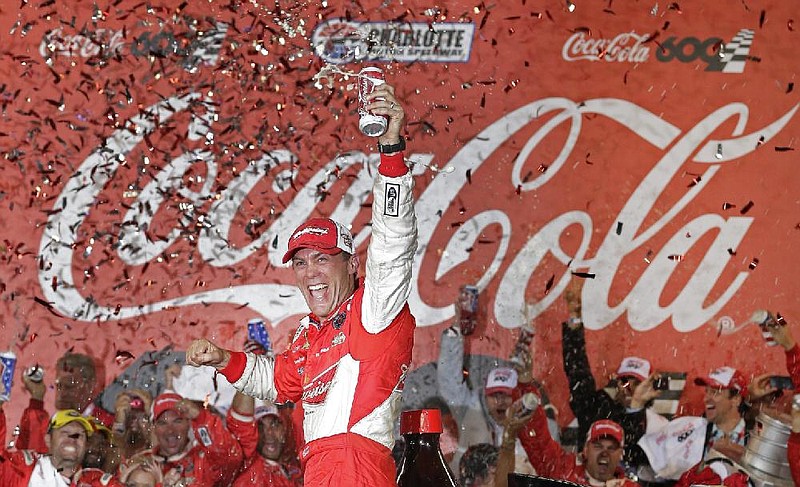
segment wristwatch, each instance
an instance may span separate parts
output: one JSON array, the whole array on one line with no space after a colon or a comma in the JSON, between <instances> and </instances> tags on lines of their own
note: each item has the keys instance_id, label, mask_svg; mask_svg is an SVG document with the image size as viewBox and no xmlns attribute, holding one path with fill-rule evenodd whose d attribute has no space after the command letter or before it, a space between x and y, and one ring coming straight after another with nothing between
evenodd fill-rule
<instances>
[{"instance_id":1,"label":"wristwatch","mask_svg":"<svg viewBox=\"0 0 800 487\"><path fill-rule=\"evenodd\" d=\"M406 145L404 137L400 137L399 142L393 144L385 145L378 143L378 149L379 153L385 154L399 152L405 149Z\"/></svg>"}]
</instances>

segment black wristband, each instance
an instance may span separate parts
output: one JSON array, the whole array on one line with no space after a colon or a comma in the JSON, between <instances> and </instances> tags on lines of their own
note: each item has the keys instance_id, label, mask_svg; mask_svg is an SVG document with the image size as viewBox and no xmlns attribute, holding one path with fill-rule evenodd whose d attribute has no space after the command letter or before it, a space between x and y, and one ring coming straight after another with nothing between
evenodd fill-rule
<instances>
[{"instance_id":1,"label":"black wristband","mask_svg":"<svg viewBox=\"0 0 800 487\"><path fill-rule=\"evenodd\" d=\"M379 153L387 154L390 153L394 153L399 152L405 150L406 146L404 137L400 137L400 141L394 144L384 145L378 143L378 149Z\"/></svg>"}]
</instances>

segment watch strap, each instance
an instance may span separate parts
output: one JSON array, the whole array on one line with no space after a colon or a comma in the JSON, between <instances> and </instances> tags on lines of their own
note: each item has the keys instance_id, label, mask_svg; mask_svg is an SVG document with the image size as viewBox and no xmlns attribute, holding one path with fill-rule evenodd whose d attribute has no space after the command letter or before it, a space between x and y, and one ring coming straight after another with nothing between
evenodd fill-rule
<instances>
[{"instance_id":1,"label":"watch strap","mask_svg":"<svg viewBox=\"0 0 800 487\"><path fill-rule=\"evenodd\" d=\"M381 153L386 154L398 152L405 150L406 146L405 139L401 137L398 143L385 145L378 143L378 151Z\"/></svg>"}]
</instances>

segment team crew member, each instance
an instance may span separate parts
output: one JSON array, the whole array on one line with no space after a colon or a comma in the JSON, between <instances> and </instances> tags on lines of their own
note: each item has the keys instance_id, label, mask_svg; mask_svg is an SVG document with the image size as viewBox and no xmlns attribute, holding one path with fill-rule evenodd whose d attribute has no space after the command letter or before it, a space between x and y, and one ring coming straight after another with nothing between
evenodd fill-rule
<instances>
[{"instance_id":1,"label":"team crew member","mask_svg":"<svg viewBox=\"0 0 800 487\"><path fill-rule=\"evenodd\" d=\"M585 485L595 486L638 487L639 484L625 477L624 471L620 466L624 449L624 431L620 425L610 420L598 420L590 426L583 449L580 455L567 452L553 440L549 433L546 417L541 407L535 410L531 419L518 436L524 447L538 475L555 479L566 480Z\"/></svg>"},{"instance_id":2,"label":"team crew member","mask_svg":"<svg viewBox=\"0 0 800 487\"><path fill-rule=\"evenodd\" d=\"M287 351L274 358L224 350L206 340L196 340L187 351L187 364L210 365L220 370L236 388L247 394L273 402L302 401L305 444L301 451L305 486L331 485L380 487L395 485L395 467L391 452L394 441L393 426L398 414L405 372L410 365L415 322L406 302L410 291L412 262L417 245L417 231L412 196L413 181L403 157L404 140L401 136L405 115L390 85L382 84L373 91L367 109L389 119L387 132L378 139L381 160L373 189L372 234L367 255L365 279L358 280L359 258L354 251L351 233L340 224L329 219L315 217L298 227L290 238L284 262L291 262L297 282L311 313L302 320Z\"/></svg>"},{"instance_id":3,"label":"team crew member","mask_svg":"<svg viewBox=\"0 0 800 487\"><path fill-rule=\"evenodd\" d=\"M152 450L143 452L131 458L128 463L133 464L150 459L159 466L164 477L178 477L184 484L199 487L220 487L230 485L242 462L241 446L225 427L222 419L209 411L173 392L166 392L159 395L152 404L155 445Z\"/></svg>"}]
</instances>

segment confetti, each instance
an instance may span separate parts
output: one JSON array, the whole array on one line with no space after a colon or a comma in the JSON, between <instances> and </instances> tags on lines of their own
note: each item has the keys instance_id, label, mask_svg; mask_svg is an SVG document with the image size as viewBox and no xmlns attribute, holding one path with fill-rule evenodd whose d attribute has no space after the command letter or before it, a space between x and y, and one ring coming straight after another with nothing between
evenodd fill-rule
<instances>
[{"instance_id":1,"label":"confetti","mask_svg":"<svg viewBox=\"0 0 800 487\"><path fill-rule=\"evenodd\" d=\"M723 202L722 208L723 210L727 210L731 208L735 208L736 206L736 205L726 202L724 204Z\"/></svg>"},{"instance_id":2,"label":"confetti","mask_svg":"<svg viewBox=\"0 0 800 487\"><path fill-rule=\"evenodd\" d=\"M118 366L122 366L126 362L135 358L135 356L130 352L123 350L118 350L115 355L115 361Z\"/></svg>"},{"instance_id":3,"label":"confetti","mask_svg":"<svg viewBox=\"0 0 800 487\"><path fill-rule=\"evenodd\" d=\"M668 256L668 259L678 262L682 261L683 259L683 255L679 254L672 254Z\"/></svg>"},{"instance_id":4,"label":"confetti","mask_svg":"<svg viewBox=\"0 0 800 487\"><path fill-rule=\"evenodd\" d=\"M778 152L794 151L794 148L790 147L782 146L778 147L775 147L775 151Z\"/></svg>"},{"instance_id":5,"label":"confetti","mask_svg":"<svg viewBox=\"0 0 800 487\"><path fill-rule=\"evenodd\" d=\"M647 264L651 263L651 258L654 252L653 251L649 249L647 252L645 258L644 256L644 260Z\"/></svg>"},{"instance_id":6,"label":"confetti","mask_svg":"<svg viewBox=\"0 0 800 487\"><path fill-rule=\"evenodd\" d=\"M577 277L583 278L594 279L597 275L593 273L583 272L571 272L571 274Z\"/></svg>"},{"instance_id":7,"label":"confetti","mask_svg":"<svg viewBox=\"0 0 800 487\"><path fill-rule=\"evenodd\" d=\"M546 284L545 291L545 295L549 294L550 291L554 283L554 281L555 275L553 274L548 280Z\"/></svg>"},{"instance_id":8,"label":"confetti","mask_svg":"<svg viewBox=\"0 0 800 487\"><path fill-rule=\"evenodd\" d=\"M740 211L740 214L745 214L754 206L754 202L752 201L748 201L748 202L745 206L744 205Z\"/></svg>"},{"instance_id":9,"label":"confetti","mask_svg":"<svg viewBox=\"0 0 800 487\"><path fill-rule=\"evenodd\" d=\"M790 93L793 91L794 83L795 82L791 82L787 84L786 94Z\"/></svg>"},{"instance_id":10,"label":"confetti","mask_svg":"<svg viewBox=\"0 0 800 487\"><path fill-rule=\"evenodd\" d=\"M623 226L623 223L621 222L617 222L616 227L615 233L618 235L621 235Z\"/></svg>"},{"instance_id":11,"label":"confetti","mask_svg":"<svg viewBox=\"0 0 800 487\"><path fill-rule=\"evenodd\" d=\"M753 258L751 262L748 266L750 270L754 270L757 266L759 262L759 259L757 258Z\"/></svg>"},{"instance_id":12,"label":"confetti","mask_svg":"<svg viewBox=\"0 0 800 487\"><path fill-rule=\"evenodd\" d=\"M766 16L766 11L764 10L762 10L760 14L759 21L759 27L762 28L765 22Z\"/></svg>"}]
</instances>

